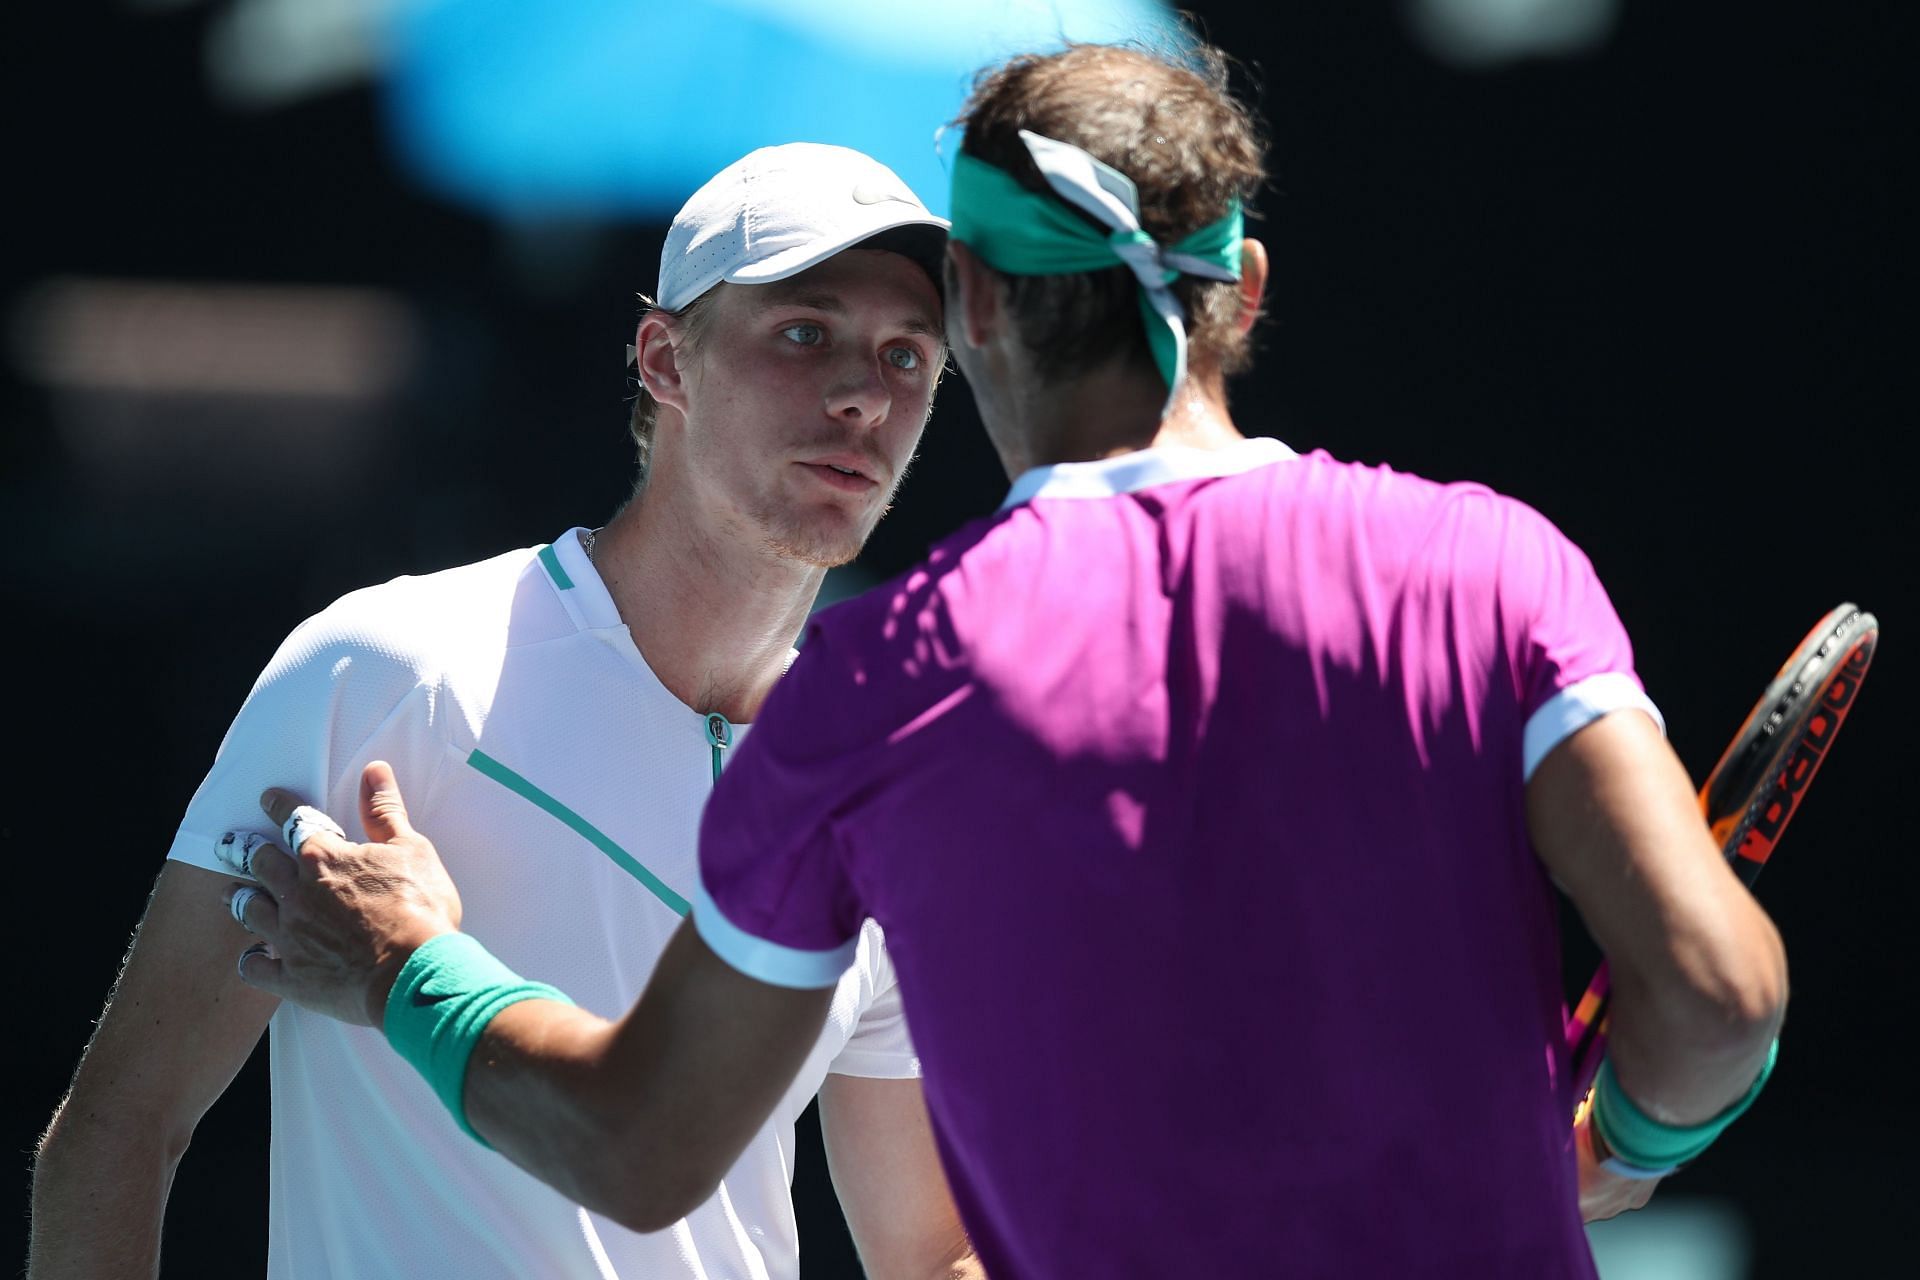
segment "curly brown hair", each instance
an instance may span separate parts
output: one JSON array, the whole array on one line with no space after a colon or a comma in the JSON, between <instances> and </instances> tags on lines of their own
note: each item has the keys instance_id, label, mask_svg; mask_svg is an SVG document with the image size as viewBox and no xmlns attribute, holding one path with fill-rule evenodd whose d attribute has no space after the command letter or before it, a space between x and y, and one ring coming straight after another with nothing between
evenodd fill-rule
<instances>
[{"instance_id":1,"label":"curly brown hair","mask_svg":"<svg viewBox=\"0 0 1920 1280\"><path fill-rule=\"evenodd\" d=\"M1235 197L1248 206L1265 180L1265 145L1251 112L1231 93L1227 55L1199 42L1173 56L1131 46L1071 45L1059 53L1020 56L982 72L955 123L965 128L962 151L994 165L1037 192L1051 191L1017 133L1022 129L1077 146L1131 178L1139 192L1141 225L1159 242L1169 244L1226 215ZM1151 367L1152 359L1138 309L1136 278L1128 267L1120 266L1087 273L1040 276L1004 275L1017 330L1042 379L1056 382L1118 359ZM1250 338L1239 329L1241 305L1236 284L1182 276L1172 287L1188 316L1189 367L1198 379L1242 372L1251 361Z\"/></svg>"}]
</instances>

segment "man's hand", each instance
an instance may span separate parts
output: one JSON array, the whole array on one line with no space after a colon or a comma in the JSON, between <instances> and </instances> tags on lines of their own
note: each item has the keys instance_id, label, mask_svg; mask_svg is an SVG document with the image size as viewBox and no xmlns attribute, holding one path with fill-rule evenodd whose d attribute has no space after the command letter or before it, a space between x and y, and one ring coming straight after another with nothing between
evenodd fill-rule
<instances>
[{"instance_id":1,"label":"man's hand","mask_svg":"<svg viewBox=\"0 0 1920 1280\"><path fill-rule=\"evenodd\" d=\"M1575 1129L1580 1207L1583 1222L1601 1221L1642 1207L1648 1202L1659 1183L1658 1179L1630 1179L1621 1177L1601 1167L1606 1152L1595 1149L1600 1140L1592 1128L1590 1109L1584 1109Z\"/></svg>"},{"instance_id":2,"label":"man's hand","mask_svg":"<svg viewBox=\"0 0 1920 1280\"><path fill-rule=\"evenodd\" d=\"M374 843L356 844L310 824L291 856L272 844L258 846L249 859L258 886L234 885L227 895L229 903L244 893L241 923L265 941L242 953L238 973L247 984L345 1022L381 1027L389 991L399 971L414 949L436 935L458 929L461 917L460 896L431 843L411 827L393 772L384 761L368 764L361 778L360 805L363 828ZM283 831L301 799L276 788L262 795L262 808Z\"/></svg>"}]
</instances>

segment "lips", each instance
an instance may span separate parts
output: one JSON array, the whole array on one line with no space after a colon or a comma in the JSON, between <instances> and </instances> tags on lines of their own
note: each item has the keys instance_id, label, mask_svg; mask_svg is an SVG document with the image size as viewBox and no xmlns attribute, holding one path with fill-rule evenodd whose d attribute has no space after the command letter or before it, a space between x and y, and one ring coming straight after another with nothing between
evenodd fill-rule
<instances>
[{"instance_id":1,"label":"lips","mask_svg":"<svg viewBox=\"0 0 1920 1280\"><path fill-rule=\"evenodd\" d=\"M801 465L814 469L823 470L843 479L856 479L869 485L880 483L880 478L887 473L886 464L864 452L851 450L820 455L801 460Z\"/></svg>"},{"instance_id":2,"label":"lips","mask_svg":"<svg viewBox=\"0 0 1920 1280\"><path fill-rule=\"evenodd\" d=\"M797 464L827 485L845 492L864 492L876 487L878 482L866 473L872 464L849 458L835 458L801 462Z\"/></svg>"}]
</instances>

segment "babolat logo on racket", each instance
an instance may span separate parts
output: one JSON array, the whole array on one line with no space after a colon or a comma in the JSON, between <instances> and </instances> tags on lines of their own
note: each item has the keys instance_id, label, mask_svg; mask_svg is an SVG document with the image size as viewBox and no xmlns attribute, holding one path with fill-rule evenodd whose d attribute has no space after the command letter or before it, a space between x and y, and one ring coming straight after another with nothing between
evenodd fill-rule
<instances>
[{"instance_id":1,"label":"babolat logo on racket","mask_svg":"<svg viewBox=\"0 0 1920 1280\"><path fill-rule=\"evenodd\" d=\"M1873 646L1871 640L1853 647L1842 665L1833 671L1789 758L1740 841L1738 856L1749 861L1764 863L1794 811L1846 715L1870 661Z\"/></svg>"},{"instance_id":2,"label":"babolat logo on racket","mask_svg":"<svg viewBox=\"0 0 1920 1280\"><path fill-rule=\"evenodd\" d=\"M1751 884L1771 854L1853 704L1877 642L1878 620L1849 603L1832 610L1805 638L1782 667L1711 774L1704 792L1708 824L1742 880Z\"/></svg>"}]
</instances>

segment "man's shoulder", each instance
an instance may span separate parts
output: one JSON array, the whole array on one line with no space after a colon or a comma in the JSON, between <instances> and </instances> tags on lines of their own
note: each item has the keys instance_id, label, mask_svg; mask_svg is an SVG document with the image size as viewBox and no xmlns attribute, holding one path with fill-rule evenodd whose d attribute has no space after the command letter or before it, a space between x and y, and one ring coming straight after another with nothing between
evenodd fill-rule
<instances>
[{"instance_id":1,"label":"man's shoulder","mask_svg":"<svg viewBox=\"0 0 1920 1280\"><path fill-rule=\"evenodd\" d=\"M1289 500L1324 519L1358 522L1379 531L1397 530L1417 543L1429 542L1437 535L1457 536L1464 531L1498 539L1519 536L1559 536L1552 522L1527 501L1475 479L1442 480L1387 464L1339 459L1317 450L1259 482L1284 487Z\"/></svg>"},{"instance_id":2,"label":"man's shoulder","mask_svg":"<svg viewBox=\"0 0 1920 1280\"><path fill-rule=\"evenodd\" d=\"M364 611L396 611L426 613L449 609L497 607L503 595L509 603L521 577L535 561L539 548L529 547L508 551L483 560L419 574L402 575L350 591L336 599L323 613L353 614Z\"/></svg>"},{"instance_id":3,"label":"man's shoulder","mask_svg":"<svg viewBox=\"0 0 1920 1280\"><path fill-rule=\"evenodd\" d=\"M1362 508L1391 504L1443 504L1457 499L1496 496L1488 486L1476 480L1441 480L1388 463L1338 457L1318 448L1287 464L1264 468L1258 476L1249 477L1256 482L1287 489L1305 496L1325 498L1342 497Z\"/></svg>"},{"instance_id":4,"label":"man's shoulder","mask_svg":"<svg viewBox=\"0 0 1920 1280\"><path fill-rule=\"evenodd\" d=\"M377 667L405 669L417 675L442 668L476 648L498 649L505 641L522 580L534 562L535 548L521 548L481 561L419 575L404 575L346 593L299 625L289 637L282 656L367 663Z\"/></svg>"}]
</instances>

